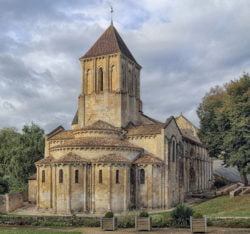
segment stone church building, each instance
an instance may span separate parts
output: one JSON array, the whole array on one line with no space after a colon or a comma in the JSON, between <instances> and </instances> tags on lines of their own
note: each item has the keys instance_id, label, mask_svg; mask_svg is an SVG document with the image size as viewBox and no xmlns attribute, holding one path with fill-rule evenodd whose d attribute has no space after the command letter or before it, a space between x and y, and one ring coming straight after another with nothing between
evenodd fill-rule
<instances>
[{"instance_id":1,"label":"stone church building","mask_svg":"<svg viewBox=\"0 0 250 234\"><path fill-rule=\"evenodd\" d=\"M134 209L163 209L171 207L183 202L187 194L209 190L211 186L212 162L197 135L197 128L188 120L182 114L176 118L171 116L164 122L158 121L144 114L142 110L142 102L140 98L140 66L113 25L111 24L85 55L80 58L82 71L81 82L81 92L78 98L78 109L73 120L71 130L65 130L61 125L46 135L46 142L44 159L36 162L37 172L36 178L31 178L29 187L31 199L35 200L38 209L46 209L58 214L87 213L122 212Z\"/></svg>"}]
</instances>

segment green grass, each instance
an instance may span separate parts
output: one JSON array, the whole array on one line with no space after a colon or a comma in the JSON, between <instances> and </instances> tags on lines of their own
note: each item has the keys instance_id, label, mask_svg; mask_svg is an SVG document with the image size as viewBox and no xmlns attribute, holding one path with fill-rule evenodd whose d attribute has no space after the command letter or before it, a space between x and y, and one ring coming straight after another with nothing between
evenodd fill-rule
<instances>
[{"instance_id":1,"label":"green grass","mask_svg":"<svg viewBox=\"0 0 250 234\"><path fill-rule=\"evenodd\" d=\"M224 196L212 199L208 201L201 203L197 205L193 206L194 211L200 213L209 217L250 217L250 194L239 196L238 196L231 198L228 196Z\"/></svg>"},{"instance_id":2,"label":"green grass","mask_svg":"<svg viewBox=\"0 0 250 234\"><path fill-rule=\"evenodd\" d=\"M80 234L80 232L68 232L56 231L40 230L1 230L0 228L0 233L3 234L41 234L39 233L44 234Z\"/></svg>"},{"instance_id":3,"label":"green grass","mask_svg":"<svg viewBox=\"0 0 250 234\"><path fill-rule=\"evenodd\" d=\"M250 217L250 194L245 194L247 195L238 196L231 198L228 196L223 196L212 199L193 206L192 207L194 211L200 213L209 217ZM151 216L158 215L162 215L166 217L170 217L170 212L163 212L159 213L151 214Z\"/></svg>"}]
</instances>

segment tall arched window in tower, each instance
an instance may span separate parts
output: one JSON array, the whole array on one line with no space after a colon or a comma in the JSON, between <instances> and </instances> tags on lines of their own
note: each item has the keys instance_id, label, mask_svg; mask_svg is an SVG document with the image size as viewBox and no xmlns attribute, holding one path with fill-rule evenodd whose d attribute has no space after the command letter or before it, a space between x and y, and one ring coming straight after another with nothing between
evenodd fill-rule
<instances>
[{"instance_id":1,"label":"tall arched window in tower","mask_svg":"<svg viewBox=\"0 0 250 234\"><path fill-rule=\"evenodd\" d=\"M136 75L134 73L134 94L136 97L138 92L137 89L138 88L137 85L138 87Z\"/></svg>"},{"instance_id":2,"label":"tall arched window in tower","mask_svg":"<svg viewBox=\"0 0 250 234\"><path fill-rule=\"evenodd\" d=\"M172 142L172 161L175 162L176 154L176 143L174 139Z\"/></svg>"},{"instance_id":3,"label":"tall arched window in tower","mask_svg":"<svg viewBox=\"0 0 250 234\"><path fill-rule=\"evenodd\" d=\"M97 92L103 92L104 86L103 70L101 67L100 67L98 70L97 79L97 83L96 87L97 85L96 89L97 87Z\"/></svg>"},{"instance_id":4,"label":"tall arched window in tower","mask_svg":"<svg viewBox=\"0 0 250 234\"><path fill-rule=\"evenodd\" d=\"M92 70L88 69L85 76L85 93L87 94L91 94L92 90L92 82L91 71Z\"/></svg>"},{"instance_id":5,"label":"tall arched window in tower","mask_svg":"<svg viewBox=\"0 0 250 234\"><path fill-rule=\"evenodd\" d=\"M63 170L61 168L59 171L59 183L63 183Z\"/></svg>"},{"instance_id":6,"label":"tall arched window in tower","mask_svg":"<svg viewBox=\"0 0 250 234\"><path fill-rule=\"evenodd\" d=\"M129 88L129 94L133 94L133 79L131 70L130 69L128 74Z\"/></svg>"},{"instance_id":7,"label":"tall arched window in tower","mask_svg":"<svg viewBox=\"0 0 250 234\"><path fill-rule=\"evenodd\" d=\"M110 76L110 91L115 91L116 89L116 85L115 83L116 79L115 81L116 73L116 67L114 65L111 67Z\"/></svg>"},{"instance_id":8,"label":"tall arched window in tower","mask_svg":"<svg viewBox=\"0 0 250 234\"><path fill-rule=\"evenodd\" d=\"M145 173L144 169L140 169L140 184L145 184Z\"/></svg>"},{"instance_id":9,"label":"tall arched window in tower","mask_svg":"<svg viewBox=\"0 0 250 234\"><path fill-rule=\"evenodd\" d=\"M122 66L122 78L123 90L126 91L127 87L127 82L126 71L124 66Z\"/></svg>"}]
</instances>

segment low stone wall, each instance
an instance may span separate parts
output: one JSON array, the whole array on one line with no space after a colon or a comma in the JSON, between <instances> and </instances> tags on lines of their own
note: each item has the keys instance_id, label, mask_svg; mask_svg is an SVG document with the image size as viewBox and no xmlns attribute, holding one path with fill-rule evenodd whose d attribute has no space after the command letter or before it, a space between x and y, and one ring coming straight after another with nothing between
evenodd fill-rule
<instances>
[{"instance_id":1,"label":"low stone wall","mask_svg":"<svg viewBox=\"0 0 250 234\"><path fill-rule=\"evenodd\" d=\"M0 213L6 213L6 199L5 195L0 195Z\"/></svg>"},{"instance_id":2,"label":"low stone wall","mask_svg":"<svg viewBox=\"0 0 250 234\"><path fill-rule=\"evenodd\" d=\"M19 193L12 193L14 194L10 194L0 195L0 213L8 213L13 211L23 206L23 195Z\"/></svg>"}]
</instances>

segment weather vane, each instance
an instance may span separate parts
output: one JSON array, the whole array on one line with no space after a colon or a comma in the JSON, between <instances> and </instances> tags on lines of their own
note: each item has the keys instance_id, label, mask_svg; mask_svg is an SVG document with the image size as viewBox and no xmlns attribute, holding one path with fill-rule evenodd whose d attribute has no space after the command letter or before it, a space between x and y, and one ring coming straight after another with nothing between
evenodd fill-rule
<instances>
[{"instance_id":1,"label":"weather vane","mask_svg":"<svg viewBox=\"0 0 250 234\"><path fill-rule=\"evenodd\" d=\"M113 13L114 11L112 5L110 6L111 20L111 25L113 25Z\"/></svg>"}]
</instances>

